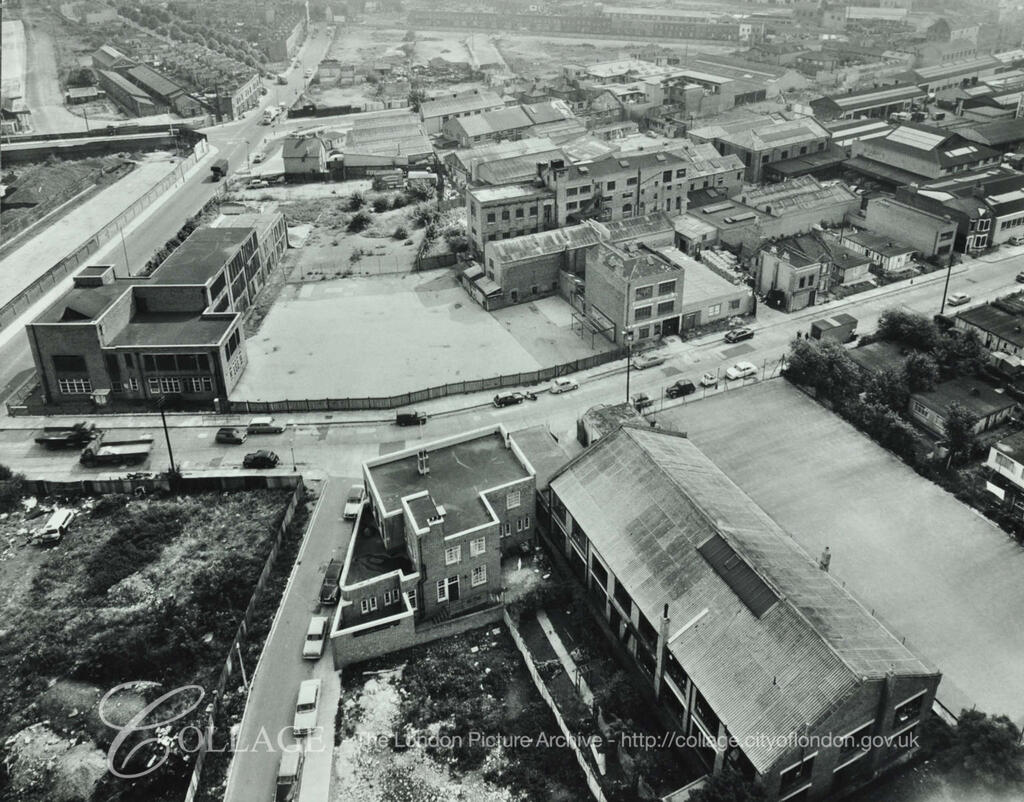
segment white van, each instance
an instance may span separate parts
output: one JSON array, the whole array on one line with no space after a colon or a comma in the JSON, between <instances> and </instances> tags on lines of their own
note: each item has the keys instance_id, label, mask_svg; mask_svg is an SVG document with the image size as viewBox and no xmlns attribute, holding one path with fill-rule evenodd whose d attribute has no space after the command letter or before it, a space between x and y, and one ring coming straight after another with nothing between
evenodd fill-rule
<instances>
[{"instance_id":1,"label":"white van","mask_svg":"<svg viewBox=\"0 0 1024 802\"><path fill-rule=\"evenodd\" d=\"M56 545L61 541L75 515L73 510L57 508L50 516L45 524L36 534L34 540L37 545Z\"/></svg>"}]
</instances>

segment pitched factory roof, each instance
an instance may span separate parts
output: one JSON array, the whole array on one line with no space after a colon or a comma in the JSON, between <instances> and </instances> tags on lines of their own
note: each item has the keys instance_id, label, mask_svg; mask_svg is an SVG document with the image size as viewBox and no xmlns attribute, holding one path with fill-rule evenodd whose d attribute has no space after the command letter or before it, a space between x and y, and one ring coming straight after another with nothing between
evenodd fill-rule
<instances>
[{"instance_id":1,"label":"pitched factory roof","mask_svg":"<svg viewBox=\"0 0 1024 802\"><path fill-rule=\"evenodd\" d=\"M938 673L899 642L827 573L820 570L792 538L684 436L627 425L600 440L552 479L551 486L647 620L657 623L666 604L670 618L668 648L733 735L744 743L743 751L758 771L767 772L791 747L781 738L825 719L845 697L867 679L884 677L890 670L897 675L933 675Z\"/></svg>"},{"instance_id":2,"label":"pitched factory roof","mask_svg":"<svg viewBox=\"0 0 1024 802\"><path fill-rule=\"evenodd\" d=\"M486 243L487 256L503 263L529 259L573 249L595 245L601 240L598 232L588 223L564 228L530 234L505 240L498 240Z\"/></svg>"},{"instance_id":3,"label":"pitched factory roof","mask_svg":"<svg viewBox=\"0 0 1024 802\"><path fill-rule=\"evenodd\" d=\"M844 113L866 110L921 98L926 95L925 91L915 85L906 84L877 88L872 88L840 95L826 95L811 101L812 107L821 106L840 111Z\"/></svg>"},{"instance_id":4,"label":"pitched factory roof","mask_svg":"<svg viewBox=\"0 0 1024 802\"><path fill-rule=\"evenodd\" d=\"M453 98L444 98L422 102L420 106L420 113L421 119L477 111L494 108L499 108L504 105L500 97L492 91L483 91L483 92L468 94Z\"/></svg>"},{"instance_id":5,"label":"pitched factory roof","mask_svg":"<svg viewBox=\"0 0 1024 802\"><path fill-rule=\"evenodd\" d=\"M455 119L453 123L461 129L468 137L484 136L505 131L530 127L533 123L530 118L519 106L488 111L483 113Z\"/></svg>"}]
</instances>

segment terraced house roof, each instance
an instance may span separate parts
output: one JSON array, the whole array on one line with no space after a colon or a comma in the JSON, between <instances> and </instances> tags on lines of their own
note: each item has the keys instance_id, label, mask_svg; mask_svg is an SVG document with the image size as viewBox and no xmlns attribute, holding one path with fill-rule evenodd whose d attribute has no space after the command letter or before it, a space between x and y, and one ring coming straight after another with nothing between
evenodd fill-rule
<instances>
[{"instance_id":1,"label":"terraced house roof","mask_svg":"<svg viewBox=\"0 0 1024 802\"><path fill-rule=\"evenodd\" d=\"M790 748L783 738L827 717L838 702L868 678L881 678L891 671L898 675L933 676L938 673L897 640L827 573L820 570L807 553L688 439L672 433L627 425L599 441L552 479L552 488L648 620L656 625L666 604L670 618L668 648L733 735L744 743L743 750L759 773L768 771Z\"/></svg>"}]
</instances>

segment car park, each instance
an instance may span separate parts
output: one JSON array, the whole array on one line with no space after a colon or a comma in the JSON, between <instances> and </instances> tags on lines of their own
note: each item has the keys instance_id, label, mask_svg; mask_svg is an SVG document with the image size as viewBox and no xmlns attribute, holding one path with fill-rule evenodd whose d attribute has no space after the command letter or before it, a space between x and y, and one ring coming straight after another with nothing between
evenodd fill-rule
<instances>
[{"instance_id":1,"label":"car park","mask_svg":"<svg viewBox=\"0 0 1024 802\"><path fill-rule=\"evenodd\" d=\"M303 681L300 685L298 693L292 730L295 737L302 737L316 730L319 698L322 682L320 678Z\"/></svg>"},{"instance_id":2,"label":"car park","mask_svg":"<svg viewBox=\"0 0 1024 802\"><path fill-rule=\"evenodd\" d=\"M337 603L340 593L340 587L339 585L343 564L340 560L332 559L328 565L321 586L319 598L320 604L325 605L331 605Z\"/></svg>"},{"instance_id":3,"label":"car park","mask_svg":"<svg viewBox=\"0 0 1024 802\"><path fill-rule=\"evenodd\" d=\"M265 469L275 467L279 462L279 458L277 454L268 450L261 450L244 455L243 463L243 467L251 469Z\"/></svg>"},{"instance_id":4,"label":"car park","mask_svg":"<svg viewBox=\"0 0 1024 802\"><path fill-rule=\"evenodd\" d=\"M951 293L947 298L947 304L950 306L959 306L967 303L971 300L971 296L969 294L961 292Z\"/></svg>"},{"instance_id":5,"label":"car park","mask_svg":"<svg viewBox=\"0 0 1024 802\"><path fill-rule=\"evenodd\" d=\"M301 775L304 762L304 752L299 749L287 749L282 753L278 771L276 785L275 802L293 802L298 799L301 780Z\"/></svg>"},{"instance_id":6,"label":"car park","mask_svg":"<svg viewBox=\"0 0 1024 802\"><path fill-rule=\"evenodd\" d=\"M366 497L366 493L363 484L355 484L351 486L346 499L343 512L343 518L348 521L357 517Z\"/></svg>"},{"instance_id":7,"label":"car park","mask_svg":"<svg viewBox=\"0 0 1024 802\"><path fill-rule=\"evenodd\" d=\"M494 396L493 403L494 407L503 407L520 404L525 398L521 393L508 392L510 393L500 393Z\"/></svg>"},{"instance_id":8,"label":"car park","mask_svg":"<svg viewBox=\"0 0 1024 802\"><path fill-rule=\"evenodd\" d=\"M745 379L751 377L756 376L757 372L756 366L749 362L738 362L726 370L726 378L730 380Z\"/></svg>"},{"instance_id":9,"label":"car park","mask_svg":"<svg viewBox=\"0 0 1024 802\"><path fill-rule=\"evenodd\" d=\"M714 388L718 387L719 379L716 373L706 372L701 376L700 385L705 388Z\"/></svg>"},{"instance_id":10,"label":"car park","mask_svg":"<svg viewBox=\"0 0 1024 802\"><path fill-rule=\"evenodd\" d=\"M681 379L666 388L665 395L671 399L682 397L692 394L696 391L696 386L691 380L685 379Z\"/></svg>"},{"instance_id":11,"label":"car park","mask_svg":"<svg viewBox=\"0 0 1024 802\"><path fill-rule=\"evenodd\" d=\"M550 392L553 394L558 394L578 389L579 385L577 381L564 377L552 379L550 386Z\"/></svg>"},{"instance_id":12,"label":"car park","mask_svg":"<svg viewBox=\"0 0 1024 802\"><path fill-rule=\"evenodd\" d=\"M666 356L649 352L644 354L638 354L632 358L631 362L633 369L641 370L660 365L666 361Z\"/></svg>"},{"instance_id":13,"label":"car park","mask_svg":"<svg viewBox=\"0 0 1024 802\"><path fill-rule=\"evenodd\" d=\"M252 418L247 427L247 433L251 435L254 434L273 434L282 433L285 427L275 422L274 418L270 416L261 416Z\"/></svg>"},{"instance_id":14,"label":"car park","mask_svg":"<svg viewBox=\"0 0 1024 802\"><path fill-rule=\"evenodd\" d=\"M740 327L729 330L726 334L724 338L727 343L732 343L739 342L743 340L754 338L754 330L748 327Z\"/></svg>"},{"instance_id":15,"label":"car park","mask_svg":"<svg viewBox=\"0 0 1024 802\"><path fill-rule=\"evenodd\" d=\"M244 443L247 437L247 432L243 429L232 427L220 427L215 436L215 442L226 444L240 444Z\"/></svg>"},{"instance_id":16,"label":"car park","mask_svg":"<svg viewBox=\"0 0 1024 802\"><path fill-rule=\"evenodd\" d=\"M410 411L406 412L400 412L396 414L396 424L399 426L415 426L426 422L427 418L426 413L418 411Z\"/></svg>"},{"instance_id":17,"label":"car park","mask_svg":"<svg viewBox=\"0 0 1024 802\"><path fill-rule=\"evenodd\" d=\"M306 637L303 646L302 658L316 660L322 656L324 649L327 631L329 623L329 618L325 616L313 616L310 620L307 630Z\"/></svg>"}]
</instances>

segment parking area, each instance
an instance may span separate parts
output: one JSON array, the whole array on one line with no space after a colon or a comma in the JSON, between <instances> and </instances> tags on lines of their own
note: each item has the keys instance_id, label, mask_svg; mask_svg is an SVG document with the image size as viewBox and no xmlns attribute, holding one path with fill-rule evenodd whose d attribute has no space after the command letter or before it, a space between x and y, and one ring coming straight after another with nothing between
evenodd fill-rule
<instances>
[{"instance_id":1,"label":"parking area","mask_svg":"<svg viewBox=\"0 0 1024 802\"><path fill-rule=\"evenodd\" d=\"M572 331L568 306L553 297L491 315L470 299L448 269L400 276L361 277L287 285L265 319L258 334L247 341L249 363L231 398L250 401L334 397L388 396L451 382L533 370L592 355L608 344L598 344L596 349Z\"/></svg>"},{"instance_id":2,"label":"parking area","mask_svg":"<svg viewBox=\"0 0 1024 802\"><path fill-rule=\"evenodd\" d=\"M1024 650L1024 622L1018 614L1024 604L1024 550L996 527L780 378L660 413L658 421L687 435L814 557L828 545L832 550L831 572L892 630L944 673L938 699L955 712L973 705L991 714L1006 714L1019 724L1024 723L1024 674L1019 666Z\"/></svg>"}]
</instances>

